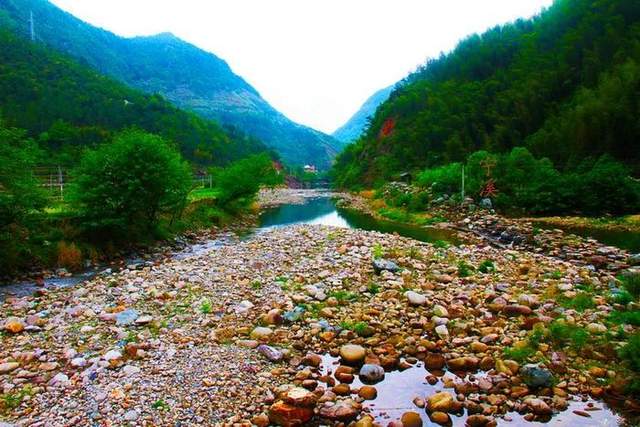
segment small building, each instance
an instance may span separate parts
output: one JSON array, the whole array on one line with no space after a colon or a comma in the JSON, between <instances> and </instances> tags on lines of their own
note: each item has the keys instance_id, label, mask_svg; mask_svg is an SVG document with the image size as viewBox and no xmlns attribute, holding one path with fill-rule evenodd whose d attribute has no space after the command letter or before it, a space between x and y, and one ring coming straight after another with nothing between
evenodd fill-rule
<instances>
[{"instance_id":1,"label":"small building","mask_svg":"<svg viewBox=\"0 0 640 427\"><path fill-rule=\"evenodd\" d=\"M304 172L307 173L316 174L317 172L317 168L314 166L316 165L305 165L304 168Z\"/></svg>"}]
</instances>

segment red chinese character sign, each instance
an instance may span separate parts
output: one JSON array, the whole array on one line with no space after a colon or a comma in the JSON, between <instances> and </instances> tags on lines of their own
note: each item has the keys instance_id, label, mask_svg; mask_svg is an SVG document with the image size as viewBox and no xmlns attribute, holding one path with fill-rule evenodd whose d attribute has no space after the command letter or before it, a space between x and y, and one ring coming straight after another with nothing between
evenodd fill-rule
<instances>
[{"instance_id":1,"label":"red chinese character sign","mask_svg":"<svg viewBox=\"0 0 640 427\"><path fill-rule=\"evenodd\" d=\"M496 165L495 159L491 158L487 158L481 162L481 166L486 169L487 181L481 190L480 195L485 198L492 198L496 196L498 192L496 186L495 181L492 177L492 170Z\"/></svg>"},{"instance_id":2,"label":"red chinese character sign","mask_svg":"<svg viewBox=\"0 0 640 427\"><path fill-rule=\"evenodd\" d=\"M494 180L490 178L485 185L481 191L480 194L483 198L491 198L496 196L497 194L497 188L496 188Z\"/></svg>"}]
</instances>

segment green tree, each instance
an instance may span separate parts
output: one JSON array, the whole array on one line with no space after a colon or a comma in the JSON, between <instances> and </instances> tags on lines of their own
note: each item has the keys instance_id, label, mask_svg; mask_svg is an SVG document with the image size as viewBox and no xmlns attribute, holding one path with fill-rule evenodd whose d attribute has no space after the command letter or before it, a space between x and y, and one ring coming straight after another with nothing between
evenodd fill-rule
<instances>
[{"instance_id":1,"label":"green tree","mask_svg":"<svg viewBox=\"0 0 640 427\"><path fill-rule=\"evenodd\" d=\"M116 136L112 142L86 152L79 166L71 173L75 181L71 199L79 211L84 224L91 232L105 232L116 239L148 232L156 225L161 214L171 214L173 218L180 213L186 204L187 195L191 187L191 169L176 150L160 137L143 131L134 129L125 131Z\"/></svg>"},{"instance_id":2,"label":"green tree","mask_svg":"<svg viewBox=\"0 0 640 427\"><path fill-rule=\"evenodd\" d=\"M218 203L223 207L234 209L230 204L235 202L241 205L247 205L253 200L259 190L261 185L273 186L281 183L283 179L282 175L275 170L272 159L265 153L239 160L235 162L223 169L212 169L214 185L218 191Z\"/></svg>"},{"instance_id":3,"label":"green tree","mask_svg":"<svg viewBox=\"0 0 640 427\"><path fill-rule=\"evenodd\" d=\"M0 272L5 273L17 266L28 251L28 243L39 223L42 211L46 203L45 195L39 182L34 174L34 168L38 159L40 152L36 144L25 136L25 131L13 128L6 128L0 120Z\"/></svg>"}]
</instances>

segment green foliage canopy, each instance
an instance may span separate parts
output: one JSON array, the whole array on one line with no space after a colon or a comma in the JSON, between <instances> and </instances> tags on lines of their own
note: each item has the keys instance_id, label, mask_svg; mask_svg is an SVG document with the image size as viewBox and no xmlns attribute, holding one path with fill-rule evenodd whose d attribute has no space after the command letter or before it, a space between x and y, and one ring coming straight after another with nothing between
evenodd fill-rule
<instances>
[{"instance_id":1,"label":"green foliage canopy","mask_svg":"<svg viewBox=\"0 0 640 427\"><path fill-rule=\"evenodd\" d=\"M160 214L165 213L176 215L184 208L192 180L190 168L175 149L160 137L138 130L127 130L118 135L112 143L103 145L96 149L87 151L78 167L73 171L74 183L72 199L80 213L86 227L91 230L106 232L116 239L132 233L149 232L157 222Z\"/></svg>"}]
</instances>

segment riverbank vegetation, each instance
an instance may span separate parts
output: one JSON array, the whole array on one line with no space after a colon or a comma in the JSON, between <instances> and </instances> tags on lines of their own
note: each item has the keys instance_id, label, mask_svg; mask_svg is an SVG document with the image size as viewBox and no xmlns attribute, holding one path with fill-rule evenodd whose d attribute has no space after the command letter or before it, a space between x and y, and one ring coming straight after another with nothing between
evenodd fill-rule
<instances>
[{"instance_id":1,"label":"riverbank vegetation","mask_svg":"<svg viewBox=\"0 0 640 427\"><path fill-rule=\"evenodd\" d=\"M158 240L169 238L181 232L218 225L234 216L241 215L250 208L261 185L277 185L283 179L273 167L271 158L266 153L237 161L224 168L214 168L210 188L202 188L193 183L193 166L184 160L173 144L159 136L137 129L128 129L115 135L114 140L84 151L79 162L71 171L64 199L54 198L44 190L43 183L34 175L34 169L46 154L23 130L0 126L0 159L0 275L9 275L40 267L62 267L72 270L82 269L85 260L96 261L136 247L149 245Z\"/></svg>"},{"instance_id":2,"label":"riverbank vegetation","mask_svg":"<svg viewBox=\"0 0 640 427\"><path fill-rule=\"evenodd\" d=\"M418 184L426 185L443 194L459 193L462 163L468 167L468 194L476 193L493 177L497 191L495 203L499 207L540 214L579 212L586 215L637 213L637 188L640 160L637 142L640 135L638 125L640 84L640 6L632 0L559 0L537 17L494 28L481 35L474 35L461 42L453 52L430 61L403 81L372 118L369 128L360 139L339 155L332 174L338 187L353 189L378 188L409 173L418 177Z\"/></svg>"}]
</instances>

